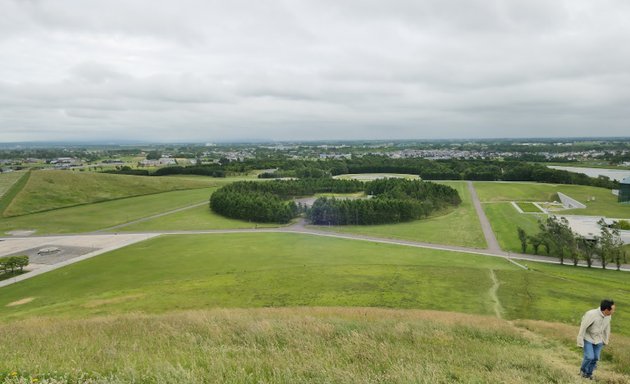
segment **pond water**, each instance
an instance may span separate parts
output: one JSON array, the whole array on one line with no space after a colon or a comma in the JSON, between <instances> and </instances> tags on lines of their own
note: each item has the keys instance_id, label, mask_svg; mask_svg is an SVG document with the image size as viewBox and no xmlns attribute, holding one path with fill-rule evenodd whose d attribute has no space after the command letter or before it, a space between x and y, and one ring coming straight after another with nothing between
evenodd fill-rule
<instances>
[{"instance_id":1,"label":"pond water","mask_svg":"<svg viewBox=\"0 0 630 384\"><path fill-rule=\"evenodd\" d=\"M610 179L620 181L625 178L630 176L630 170L609 169L599 168L572 167L568 166L547 166L550 168L560 170L565 170L570 172L581 173L585 174L591 177L597 177L601 175L609 177Z\"/></svg>"}]
</instances>

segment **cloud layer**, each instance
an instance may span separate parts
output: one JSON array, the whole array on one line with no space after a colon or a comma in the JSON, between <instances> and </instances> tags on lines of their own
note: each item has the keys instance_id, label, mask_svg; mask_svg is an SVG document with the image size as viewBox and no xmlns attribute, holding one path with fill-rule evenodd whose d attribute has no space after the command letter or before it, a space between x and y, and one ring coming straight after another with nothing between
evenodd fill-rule
<instances>
[{"instance_id":1,"label":"cloud layer","mask_svg":"<svg viewBox=\"0 0 630 384\"><path fill-rule=\"evenodd\" d=\"M627 136L630 107L630 3L624 0L466 0L378 1L374 0L318 1L208 1L186 0L177 2L68 0L0 0L0 141L128 139L154 141L182 141L350 139L558 136Z\"/></svg>"}]
</instances>

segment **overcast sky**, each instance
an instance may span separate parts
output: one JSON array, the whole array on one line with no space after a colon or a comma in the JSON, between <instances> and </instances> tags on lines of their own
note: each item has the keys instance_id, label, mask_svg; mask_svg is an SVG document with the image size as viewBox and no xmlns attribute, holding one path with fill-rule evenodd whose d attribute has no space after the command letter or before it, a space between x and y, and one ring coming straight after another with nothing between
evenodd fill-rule
<instances>
[{"instance_id":1,"label":"overcast sky","mask_svg":"<svg viewBox=\"0 0 630 384\"><path fill-rule=\"evenodd\" d=\"M630 136L630 0L312 0L234 0L230 1L196 0L161 1L137 0L0 0L0 142L56 140L136 140L164 142L250 140L397 139L581 136Z\"/></svg>"}]
</instances>

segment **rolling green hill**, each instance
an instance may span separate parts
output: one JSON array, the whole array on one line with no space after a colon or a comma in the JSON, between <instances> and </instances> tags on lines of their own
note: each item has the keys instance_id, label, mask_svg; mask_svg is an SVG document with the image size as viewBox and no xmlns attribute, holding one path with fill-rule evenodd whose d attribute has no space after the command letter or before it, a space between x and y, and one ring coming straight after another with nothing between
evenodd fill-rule
<instances>
[{"instance_id":1,"label":"rolling green hill","mask_svg":"<svg viewBox=\"0 0 630 384\"><path fill-rule=\"evenodd\" d=\"M148 177L65 171L32 171L26 184L6 207L3 214L6 217L16 216L66 207L136 196L158 193L167 191L207 187L212 185L212 179L206 178Z\"/></svg>"}]
</instances>

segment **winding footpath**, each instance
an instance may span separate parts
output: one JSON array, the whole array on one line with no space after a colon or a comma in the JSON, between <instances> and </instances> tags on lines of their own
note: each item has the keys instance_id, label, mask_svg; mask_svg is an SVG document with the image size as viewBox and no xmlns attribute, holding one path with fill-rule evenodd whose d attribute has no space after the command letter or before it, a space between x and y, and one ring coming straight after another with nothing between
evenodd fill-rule
<instances>
[{"instance_id":1,"label":"winding footpath","mask_svg":"<svg viewBox=\"0 0 630 384\"><path fill-rule=\"evenodd\" d=\"M133 224L200 206L208 202L195 204L100 230L90 233L66 235L34 236L17 236L0 238L0 256L7 255L50 244L61 244L82 245L99 248L99 249L75 258L52 265L39 266L34 270L6 280L0 281L0 288L55 269L161 235L204 234L255 233L291 233L362 241L447 251L502 258L520 268L528 269L518 261L531 261L558 264L558 260L552 257L506 252L501 249L484 212L472 182L468 181L468 189L471 195L487 244L487 249L482 249L438 244L416 241L385 238L363 235L341 233L309 226L301 219L289 226L277 228L206 230L166 231L126 232L121 234L103 233L105 231L117 229ZM494 283L493 288L498 288L496 277L491 270L491 277ZM496 299L495 313L500 317L500 305ZM624 265L620 270L630 272L630 265Z\"/></svg>"}]
</instances>

